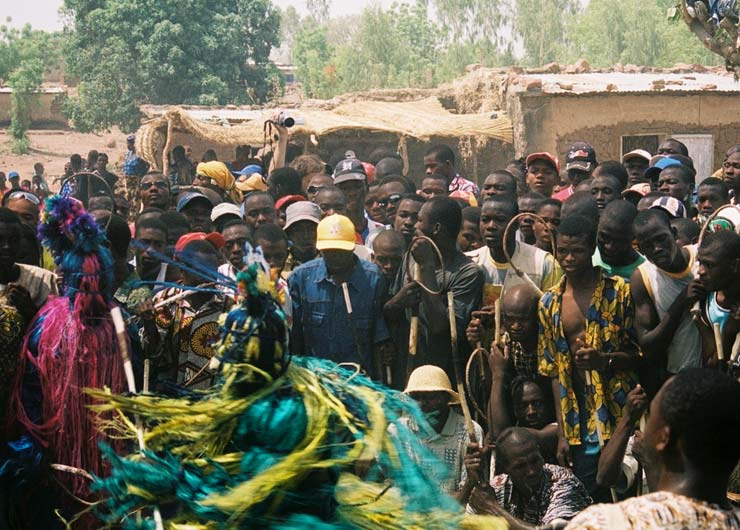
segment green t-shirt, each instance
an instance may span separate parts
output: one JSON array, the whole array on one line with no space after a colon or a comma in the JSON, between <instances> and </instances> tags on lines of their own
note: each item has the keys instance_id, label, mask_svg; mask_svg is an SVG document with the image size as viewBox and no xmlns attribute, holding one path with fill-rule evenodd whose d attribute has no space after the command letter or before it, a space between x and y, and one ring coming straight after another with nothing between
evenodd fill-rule
<instances>
[{"instance_id":1,"label":"green t-shirt","mask_svg":"<svg viewBox=\"0 0 740 530\"><path fill-rule=\"evenodd\" d=\"M625 280L625 282L629 283L633 272L645 261L645 257L638 253L637 254L637 259L633 262L627 265L617 266L612 266L604 262L601 257L598 246L592 258L592 263L594 266L598 266L605 270L606 274L610 276L619 276Z\"/></svg>"}]
</instances>

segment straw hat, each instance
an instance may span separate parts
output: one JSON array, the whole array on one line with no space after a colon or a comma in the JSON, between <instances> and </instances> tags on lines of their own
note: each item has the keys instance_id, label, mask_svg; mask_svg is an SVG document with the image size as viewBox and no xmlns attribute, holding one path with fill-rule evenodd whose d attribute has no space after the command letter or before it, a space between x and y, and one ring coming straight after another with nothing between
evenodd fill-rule
<instances>
[{"instance_id":1,"label":"straw hat","mask_svg":"<svg viewBox=\"0 0 740 530\"><path fill-rule=\"evenodd\" d=\"M417 368L411 373L404 393L409 394L415 392L446 392L451 396L450 404L455 404L459 403L459 394L453 390L449 378L444 370L437 366L431 365L425 365Z\"/></svg>"}]
</instances>

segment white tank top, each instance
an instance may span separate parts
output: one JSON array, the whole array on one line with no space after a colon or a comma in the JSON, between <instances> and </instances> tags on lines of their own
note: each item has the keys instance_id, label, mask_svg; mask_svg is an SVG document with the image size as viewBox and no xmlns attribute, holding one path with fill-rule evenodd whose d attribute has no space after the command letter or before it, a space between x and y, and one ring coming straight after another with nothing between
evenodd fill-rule
<instances>
[{"instance_id":1,"label":"white tank top","mask_svg":"<svg viewBox=\"0 0 740 530\"><path fill-rule=\"evenodd\" d=\"M670 273L659 268L649 261L646 261L638 267L645 287L654 304L659 317L662 321L673 302L680 293L695 276L698 265L695 259L695 249L689 246L685 247L689 254L689 262L686 269L678 273ZM667 351L667 370L674 374L683 369L700 366L701 354L701 337L688 309L684 313Z\"/></svg>"}]
</instances>

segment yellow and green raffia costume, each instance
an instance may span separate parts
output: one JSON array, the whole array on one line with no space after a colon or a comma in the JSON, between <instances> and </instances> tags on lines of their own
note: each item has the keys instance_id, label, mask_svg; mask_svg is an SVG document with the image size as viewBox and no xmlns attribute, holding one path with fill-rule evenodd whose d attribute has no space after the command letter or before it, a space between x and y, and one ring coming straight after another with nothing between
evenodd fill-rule
<instances>
[{"instance_id":1,"label":"yellow and green raffia costume","mask_svg":"<svg viewBox=\"0 0 740 530\"><path fill-rule=\"evenodd\" d=\"M113 467L110 476L95 479L94 488L106 499L95 508L102 523L127 529L154 529L153 508L160 508L167 530L243 529L442 529L467 528L504 529L507 525L498 518L463 516L461 507L438 489L440 477L427 475L416 462L430 455L398 418L407 414L426 425L419 409L402 394L383 387L356 373L328 361L305 357L291 359L287 351L287 325L267 277L255 263L236 277L243 302L221 319L221 338L216 348L219 364L219 382L207 391L177 399L147 395L128 397L90 391L104 402L97 410L120 412L111 426L122 436L135 440L134 414L144 423L146 451L122 456L105 449Z\"/></svg>"}]
</instances>

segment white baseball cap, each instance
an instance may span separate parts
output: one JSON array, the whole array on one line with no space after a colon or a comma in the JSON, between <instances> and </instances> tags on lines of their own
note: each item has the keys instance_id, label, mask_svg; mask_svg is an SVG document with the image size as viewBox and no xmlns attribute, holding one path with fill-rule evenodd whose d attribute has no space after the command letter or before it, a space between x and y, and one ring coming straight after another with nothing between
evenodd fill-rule
<instances>
[{"instance_id":1,"label":"white baseball cap","mask_svg":"<svg viewBox=\"0 0 740 530\"><path fill-rule=\"evenodd\" d=\"M637 149L629 152L625 154L622 158L622 162L625 163L632 159L637 158L641 158L645 160L649 163L651 161L652 155L646 151L641 149Z\"/></svg>"},{"instance_id":2,"label":"white baseball cap","mask_svg":"<svg viewBox=\"0 0 740 530\"><path fill-rule=\"evenodd\" d=\"M211 213L211 222L215 222L217 219L223 215L230 214L236 215L241 219L243 219L243 215L239 207L233 204L226 202L224 202L214 207Z\"/></svg>"},{"instance_id":3,"label":"white baseball cap","mask_svg":"<svg viewBox=\"0 0 740 530\"><path fill-rule=\"evenodd\" d=\"M315 203L303 200L289 205L286 209L286 223L283 230L286 230L293 224L300 221L310 221L318 224L321 219L319 207Z\"/></svg>"}]
</instances>

